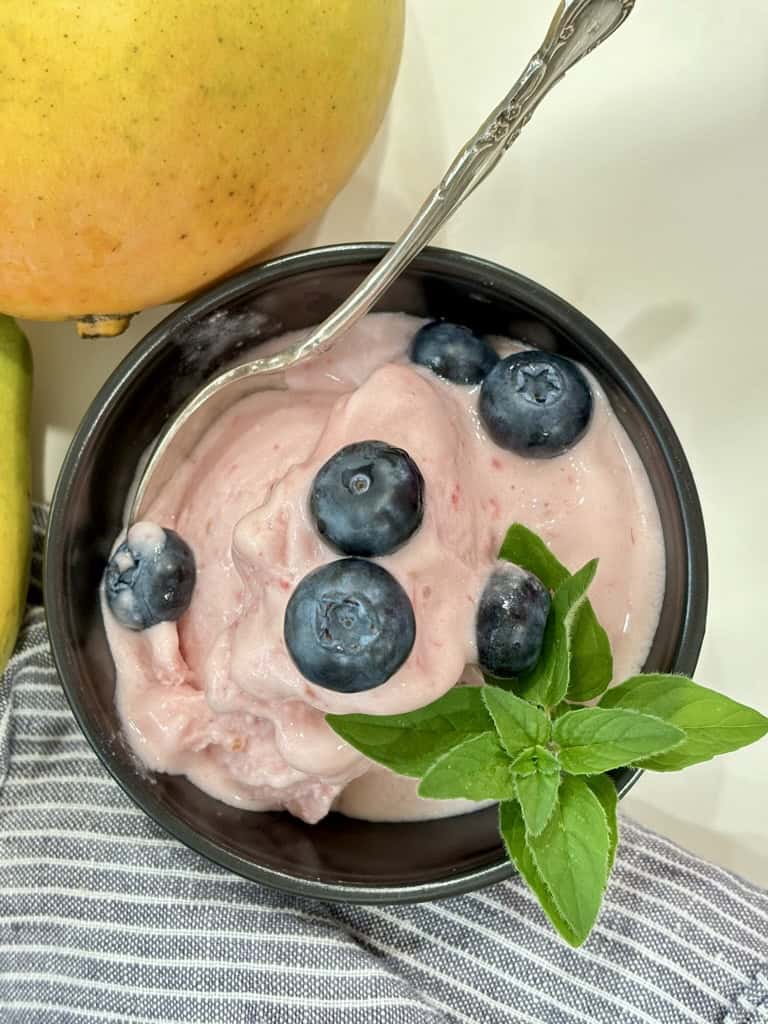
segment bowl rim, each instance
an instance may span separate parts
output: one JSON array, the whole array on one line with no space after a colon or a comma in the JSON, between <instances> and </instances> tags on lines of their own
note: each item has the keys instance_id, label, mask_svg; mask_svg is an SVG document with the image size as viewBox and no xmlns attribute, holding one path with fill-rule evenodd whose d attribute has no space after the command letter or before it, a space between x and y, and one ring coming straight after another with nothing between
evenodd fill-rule
<instances>
[{"instance_id":1,"label":"bowl rim","mask_svg":"<svg viewBox=\"0 0 768 1024\"><path fill-rule=\"evenodd\" d=\"M176 308L151 329L123 358L90 402L64 458L51 501L45 547L43 578L47 629L59 678L79 727L99 759L128 797L165 831L205 858L247 879L290 894L346 903L375 904L411 903L463 894L509 878L516 870L508 860L430 881L396 886L333 882L293 875L253 863L201 835L152 798L145 787L136 786L137 772L127 770L98 739L81 696L76 668L69 659L62 639L66 631L62 595L56 594L53 550L60 549L67 505L81 455L112 401L132 376L165 342L169 333L225 304L245 297L252 288L306 272L379 261L391 243L361 242L327 245L282 255L234 274ZM523 293L537 315L552 318L569 333L594 338L630 397L655 432L671 466L677 504L681 515L688 568L683 619L673 671L689 675L695 670L704 636L708 599L708 556L703 514L691 470L673 426L644 377L624 353L592 320L546 287L509 268L474 255L451 249L427 246L411 265L427 264L431 272L469 277L506 292ZM625 796L642 775L642 769L626 770L617 782L619 798Z\"/></svg>"}]
</instances>

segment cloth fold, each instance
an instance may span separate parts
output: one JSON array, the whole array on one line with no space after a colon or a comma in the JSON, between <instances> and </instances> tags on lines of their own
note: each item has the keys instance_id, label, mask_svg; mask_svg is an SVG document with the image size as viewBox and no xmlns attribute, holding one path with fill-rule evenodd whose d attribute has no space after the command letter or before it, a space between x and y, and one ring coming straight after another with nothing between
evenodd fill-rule
<instances>
[{"instance_id":1,"label":"cloth fold","mask_svg":"<svg viewBox=\"0 0 768 1024\"><path fill-rule=\"evenodd\" d=\"M47 640L40 583L45 511L39 507L34 514L35 545L29 605L18 645L0 686L0 1020L6 1024L79 1024L90 1020L128 1024L465 1024L569 1024L573 1022L616 1024L754 1024L768 1021L768 893L624 819L619 854L600 920L584 948L572 951L555 936L526 887L516 878L471 895L406 907L331 905L282 895L225 872L172 839L138 809L110 778L78 729L61 689Z\"/></svg>"}]
</instances>

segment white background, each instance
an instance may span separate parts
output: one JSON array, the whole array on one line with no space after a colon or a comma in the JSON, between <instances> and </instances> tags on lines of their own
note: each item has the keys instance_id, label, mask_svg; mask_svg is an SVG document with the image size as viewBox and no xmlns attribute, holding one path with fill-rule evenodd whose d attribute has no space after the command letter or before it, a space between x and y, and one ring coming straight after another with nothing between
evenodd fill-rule
<instances>
[{"instance_id":1,"label":"white background","mask_svg":"<svg viewBox=\"0 0 768 1024\"><path fill-rule=\"evenodd\" d=\"M619 343L645 374L666 408L690 458L703 503L711 551L711 617L697 679L768 712L768 333L768 5L762 0L638 0L636 11L620 32L557 87L500 167L442 234L439 243L499 261L537 279L582 309ZM291 242L290 249L337 241L394 238L447 165L453 153L510 86L543 35L553 0L409 0L406 49L390 116L361 168L324 217ZM721 865L768 885L768 743L676 775L645 776L623 805L636 818ZM50 497L61 459L79 419L110 370L167 309L142 314L122 339L80 342L72 325L27 324L36 360L34 455L36 497Z\"/></svg>"}]
</instances>

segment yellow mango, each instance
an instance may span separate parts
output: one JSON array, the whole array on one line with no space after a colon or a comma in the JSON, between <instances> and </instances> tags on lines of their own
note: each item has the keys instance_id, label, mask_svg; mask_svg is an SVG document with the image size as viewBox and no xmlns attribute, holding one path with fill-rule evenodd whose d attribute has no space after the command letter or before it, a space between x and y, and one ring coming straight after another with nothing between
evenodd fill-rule
<instances>
[{"instance_id":1,"label":"yellow mango","mask_svg":"<svg viewBox=\"0 0 768 1024\"><path fill-rule=\"evenodd\" d=\"M27 339L11 318L0 314L0 672L2 672L13 649L24 611L29 567L31 532L29 432L32 383L32 357Z\"/></svg>"},{"instance_id":2,"label":"yellow mango","mask_svg":"<svg viewBox=\"0 0 768 1024\"><path fill-rule=\"evenodd\" d=\"M94 333L116 333L126 325L118 316L189 295L244 264L318 215L342 187L368 147L386 110L401 56L404 0L0 0L0 310L29 319L81 318L90 314L114 316L94 328Z\"/></svg>"}]
</instances>

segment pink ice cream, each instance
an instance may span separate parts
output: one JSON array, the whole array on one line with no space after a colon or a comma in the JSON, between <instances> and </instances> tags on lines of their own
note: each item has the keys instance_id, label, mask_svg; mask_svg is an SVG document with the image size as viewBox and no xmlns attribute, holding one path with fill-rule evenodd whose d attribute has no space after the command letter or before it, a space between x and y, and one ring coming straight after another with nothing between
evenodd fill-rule
<instances>
[{"instance_id":1,"label":"pink ice cream","mask_svg":"<svg viewBox=\"0 0 768 1024\"><path fill-rule=\"evenodd\" d=\"M405 350L422 321L403 315L382 314L365 318L330 354L291 371L287 390L255 393L236 403L206 434L145 517L177 531L194 550L198 573L191 607L178 623L163 623L141 633L125 630L105 610L105 623L117 671L117 702L127 737L141 761L155 771L185 774L197 786L228 804L255 810L285 809L312 823L334 807L355 816L378 820L446 815L476 806L454 801L425 801L415 797L415 784L376 767L340 740L324 722L325 712L396 713L424 706L476 671L475 613L507 526L519 520L544 538L561 561L574 570L596 555L601 562L590 596L613 645L617 681L640 669L653 639L663 595L665 550L657 511L643 465L596 383L594 413L588 432L570 451L554 459L530 460L501 449L486 436L477 415L477 389L455 386L408 362ZM378 560L404 587L412 603L417 626L414 648L402 667L382 686L362 693L340 694L312 684L299 673L283 643L283 615L291 592L308 571L337 557L320 538L308 514L308 491L316 472L331 455L349 443L376 439L407 450L425 477L425 517L419 530L398 552Z\"/></svg>"}]
</instances>

